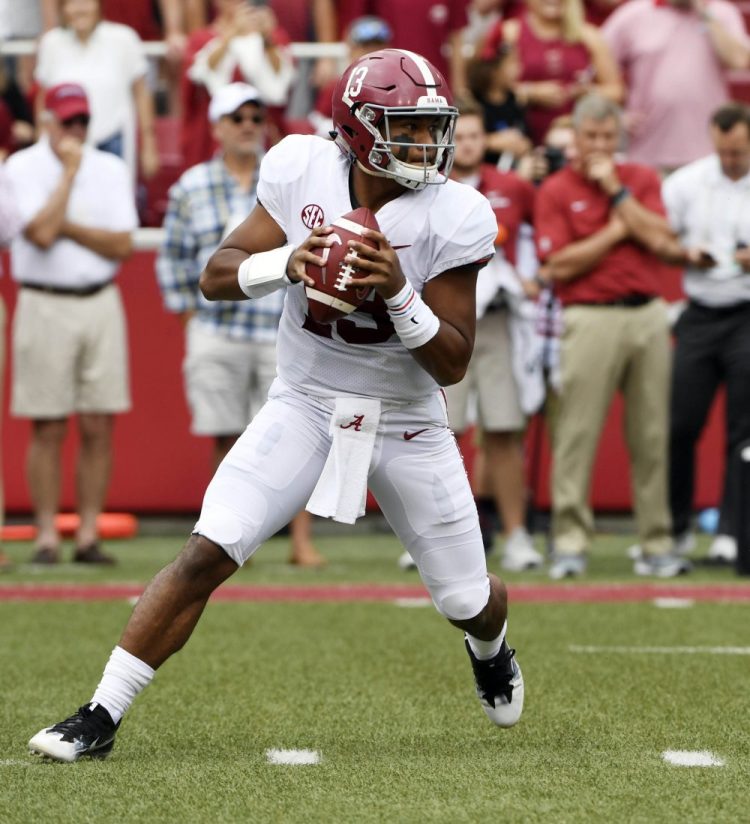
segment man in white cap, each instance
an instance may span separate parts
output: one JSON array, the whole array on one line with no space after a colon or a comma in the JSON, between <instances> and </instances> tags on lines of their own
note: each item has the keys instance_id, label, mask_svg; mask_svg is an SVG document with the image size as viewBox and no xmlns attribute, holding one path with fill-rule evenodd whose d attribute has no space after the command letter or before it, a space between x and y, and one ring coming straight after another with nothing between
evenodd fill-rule
<instances>
[{"instance_id":1,"label":"man in white cap","mask_svg":"<svg viewBox=\"0 0 750 824\"><path fill-rule=\"evenodd\" d=\"M283 291L259 300L236 302L208 302L198 289L201 270L224 238L245 219L256 203L256 188L265 132L266 110L255 87L237 81L218 90L210 102L209 119L220 150L213 159L189 168L170 190L169 205L164 223L165 239L157 260L157 275L167 310L180 315L186 329L185 387L192 418L191 431L196 435L214 437L215 466L219 464L266 399L269 388L276 375L276 335L283 302ZM303 511L291 524L292 545L290 561L299 565L318 566L324 562L311 543L311 516Z\"/></svg>"}]
</instances>

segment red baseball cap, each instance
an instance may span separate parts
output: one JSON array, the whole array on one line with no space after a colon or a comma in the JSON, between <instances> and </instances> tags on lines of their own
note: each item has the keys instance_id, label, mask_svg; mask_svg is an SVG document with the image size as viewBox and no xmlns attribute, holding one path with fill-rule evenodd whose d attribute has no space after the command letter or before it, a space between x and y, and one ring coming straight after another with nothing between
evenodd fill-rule
<instances>
[{"instance_id":1,"label":"red baseball cap","mask_svg":"<svg viewBox=\"0 0 750 824\"><path fill-rule=\"evenodd\" d=\"M90 115L88 98L84 89L81 85L73 83L63 83L50 88L45 94L44 108L49 111L61 122L77 115Z\"/></svg>"}]
</instances>

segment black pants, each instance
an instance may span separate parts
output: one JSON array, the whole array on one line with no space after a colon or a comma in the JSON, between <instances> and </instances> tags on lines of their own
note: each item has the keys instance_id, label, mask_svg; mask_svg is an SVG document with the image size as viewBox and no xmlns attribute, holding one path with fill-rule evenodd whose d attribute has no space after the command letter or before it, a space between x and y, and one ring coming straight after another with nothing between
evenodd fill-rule
<instances>
[{"instance_id":1,"label":"black pants","mask_svg":"<svg viewBox=\"0 0 750 824\"><path fill-rule=\"evenodd\" d=\"M750 438L750 303L724 308L709 308L691 302L680 318L675 330L676 344L672 382L670 446L670 500L674 534L678 535L689 529L694 493L695 447L705 423L713 400L720 384L726 383L726 468L730 457L741 442ZM727 470L725 469L719 533L732 534L728 495Z\"/></svg>"}]
</instances>

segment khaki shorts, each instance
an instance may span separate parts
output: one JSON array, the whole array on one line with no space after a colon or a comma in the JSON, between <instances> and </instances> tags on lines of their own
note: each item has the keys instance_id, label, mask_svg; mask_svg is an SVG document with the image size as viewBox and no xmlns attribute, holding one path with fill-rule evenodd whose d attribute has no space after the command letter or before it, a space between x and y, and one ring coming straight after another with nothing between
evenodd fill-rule
<instances>
[{"instance_id":1,"label":"khaki shorts","mask_svg":"<svg viewBox=\"0 0 750 824\"><path fill-rule=\"evenodd\" d=\"M508 309L501 309L489 312L478 320L473 355L466 375L460 383L446 388L449 423L454 432L462 433L472 421L469 417L469 402L475 400L478 420L483 431L496 432L523 431L526 420L520 405L518 389L513 375Z\"/></svg>"},{"instance_id":2,"label":"khaki shorts","mask_svg":"<svg viewBox=\"0 0 750 824\"><path fill-rule=\"evenodd\" d=\"M126 324L120 294L116 286L110 285L94 295L83 297L50 294L30 289L20 288L13 323L13 370L11 411L15 416L36 419L63 418L77 412L114 413L127 411L130 407Z\"/></svg>"},{"instance_id":3,"label":"khaki shorts","mask_svg":"<svg viewBox=\"0 0 750 824\"><path fill-rule=\"evenodd\" d=\"M192 416L191 428L192 434L213 436L241 434L266 400L270 386L276 376L276 344L232 339L216 333L194 318L187 324L186 355L183 366L186 393Z\"/></svg>"}]
</instances>

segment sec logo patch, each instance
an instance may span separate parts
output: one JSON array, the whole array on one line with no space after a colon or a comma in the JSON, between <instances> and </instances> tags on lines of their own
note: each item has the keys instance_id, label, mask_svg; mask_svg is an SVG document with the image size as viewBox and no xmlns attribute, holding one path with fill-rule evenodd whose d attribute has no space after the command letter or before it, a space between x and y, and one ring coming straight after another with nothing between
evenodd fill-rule
<instances>
[{"instance_id":1,"label":"sec logo patch","mask_svg":"<svg viewBox=\"0 0 750 824\"><path fill-rule=\"evenodd\" d=\"M308 204L301 210L301 218L304 225L310 230L323 225L324 221L324 214L322 208L316 204Z\"/></svg>"}]
</instances>

